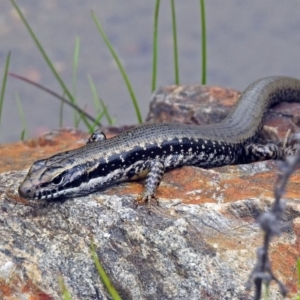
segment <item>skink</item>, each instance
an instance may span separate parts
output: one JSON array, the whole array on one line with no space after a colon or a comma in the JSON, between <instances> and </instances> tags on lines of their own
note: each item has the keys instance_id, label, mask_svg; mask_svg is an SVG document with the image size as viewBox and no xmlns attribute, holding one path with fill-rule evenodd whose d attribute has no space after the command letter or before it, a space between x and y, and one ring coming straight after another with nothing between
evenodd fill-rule
<instances>
[{"instance_id":1,"label":"skink","mask_svg":"<svg viewBox=\"0 0 300 300\"><path fill-rule=\"evenodd\" d=\"M200 126L175 123L144 124L110 139L106 139L105 135L95 133L84 147L60 153L49 158L37 161L32 165L27 175L18 190L21 197L32 199L48 199L80 196L97 191L115 183L146 177L145 189L138 198L137 202L151 202L152 199L156 199L156 191L162 179L164 172L185 165L189 165L204 168L210 168L235 164L242 164L271 159L283 159L288 155L293 155L296 151L292 146L280 147L275 144L261 145L257 143L258 134L262 128L264 116L270 106L280 102L300 102L300 80L287 77L272 76L257 81L251 85L244 91L232 112L221 123Z\"/></svg>"}]
</instances>

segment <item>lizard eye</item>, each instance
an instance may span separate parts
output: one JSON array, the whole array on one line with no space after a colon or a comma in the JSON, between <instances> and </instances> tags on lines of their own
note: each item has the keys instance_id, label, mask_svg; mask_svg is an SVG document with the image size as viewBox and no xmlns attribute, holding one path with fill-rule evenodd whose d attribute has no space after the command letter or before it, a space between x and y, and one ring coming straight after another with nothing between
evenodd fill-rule
<instances>
[{"instance_id":1,"label":"lizard eye","mask_svg":"<svg viewBox=\"0 0 300 300\"><path fill-rule=\"evenodd\" d=\"M62 183L63 179L64 178L62 174L61 174L57 176L52 180L53 184L59 185L58 184Z\"/></svg>"}]
</instances>

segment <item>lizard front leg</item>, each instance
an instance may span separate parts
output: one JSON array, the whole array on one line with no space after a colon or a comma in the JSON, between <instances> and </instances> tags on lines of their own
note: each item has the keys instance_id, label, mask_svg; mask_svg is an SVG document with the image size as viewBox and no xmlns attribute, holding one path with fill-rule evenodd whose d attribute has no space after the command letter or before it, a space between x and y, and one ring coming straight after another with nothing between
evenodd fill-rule
<instances>
[{"instance_id":1,"label":"lizard front leg","mask_svg":"<svg viewBox=\"0 0 300 300\"><path fill-rule=\"evenodd\" d=\"M146 177L145 189L144 190L141 194L139 194L136 200L136 204L138 205L142 203L147 202L150 210L153 199L157 202L156 191L161 181L164 174L165 168L163 161L158 159L153 159L155 160L150 160L146 162L146 169L148 173Z\"/></svg>"}]
</instances>

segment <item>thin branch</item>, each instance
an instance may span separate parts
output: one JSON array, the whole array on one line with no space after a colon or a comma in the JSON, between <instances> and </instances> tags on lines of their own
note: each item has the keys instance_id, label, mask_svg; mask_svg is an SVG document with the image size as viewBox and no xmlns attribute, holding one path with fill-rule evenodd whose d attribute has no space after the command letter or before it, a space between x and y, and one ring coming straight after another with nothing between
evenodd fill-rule
<instances>
[{"instance_id":1,"label":"thin branch","mask_svg":"<svg viewBox=\"0 0 300 300\"><path fill-rule=\"evenodd\" d=\"M257 249L257 262L249 277L249 278L245 288L250 289L254 281L255 289L255 300L259 300L261 297L263 281L268 287L272 280L277 283L283 296L286 296L288 291L282 282L275 277L272 270L269 255L269 248L271 240L275 235L279 235L281 233L280 222L285 210L285 201L281 199L284 193L289 178L298 167L300 163L300 152L296 155L287 157L285 161L281 161L277 163L280 172L274 190L275 200L270 210L270 211L263 213L258 220L261 228L264 232L264 241L263 246Z\"/></svg>"},{"instance_id":2,"label":"thin branch","mask_svg":"<svg viewBox=\"0 0 300 300\"><path fill-rule=\"evenodd\" d=\"M68 100L64 98L58 94L47 88L22 76L13 73L9 73L9 76L13 77L26 82L50 94L64 103L68 104L70 106L82 115L83 115L88 119L99 126L101 126L101 122L100 124L96 119L80 108L79 107Z\"/></svg>"}]
</instances>

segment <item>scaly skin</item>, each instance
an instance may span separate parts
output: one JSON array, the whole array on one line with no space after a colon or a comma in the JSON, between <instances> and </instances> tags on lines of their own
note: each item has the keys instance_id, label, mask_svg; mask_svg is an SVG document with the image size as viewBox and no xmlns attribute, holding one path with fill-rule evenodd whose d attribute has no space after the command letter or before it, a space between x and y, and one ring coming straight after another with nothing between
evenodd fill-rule
<instances>
[{"instance_id":1,"label":"scaly skin","mask_svg":"<svg viewBox=\"0 0 300 300\"><path fill-rule=\"evenodd\" d=\"M164 172L184 165L191 165L204 168L210 168L234 164L241 164L270 159L282 159L286 156L294 154L296 150L291 147L283 148L274 144L260 145L256 143L260 131L262 127L264 116L270 106L280 102L300 102L300 80L286 77L273 77L265 78L257 81L248 87L241 96L236 106L230 115L220 123L202 126L173 123L155 124L145 124L123 133L111 139L107 139L99 132L93 134L86 145L77 149L60 153L49 158L34 163L19 188L20 196L31 199L48 199L81 196L98 190L118 182L137 179L147 177L145 191L138 198L139 203L155 199L156 190L163 176Z\"/></svg>"}]
</instances>

